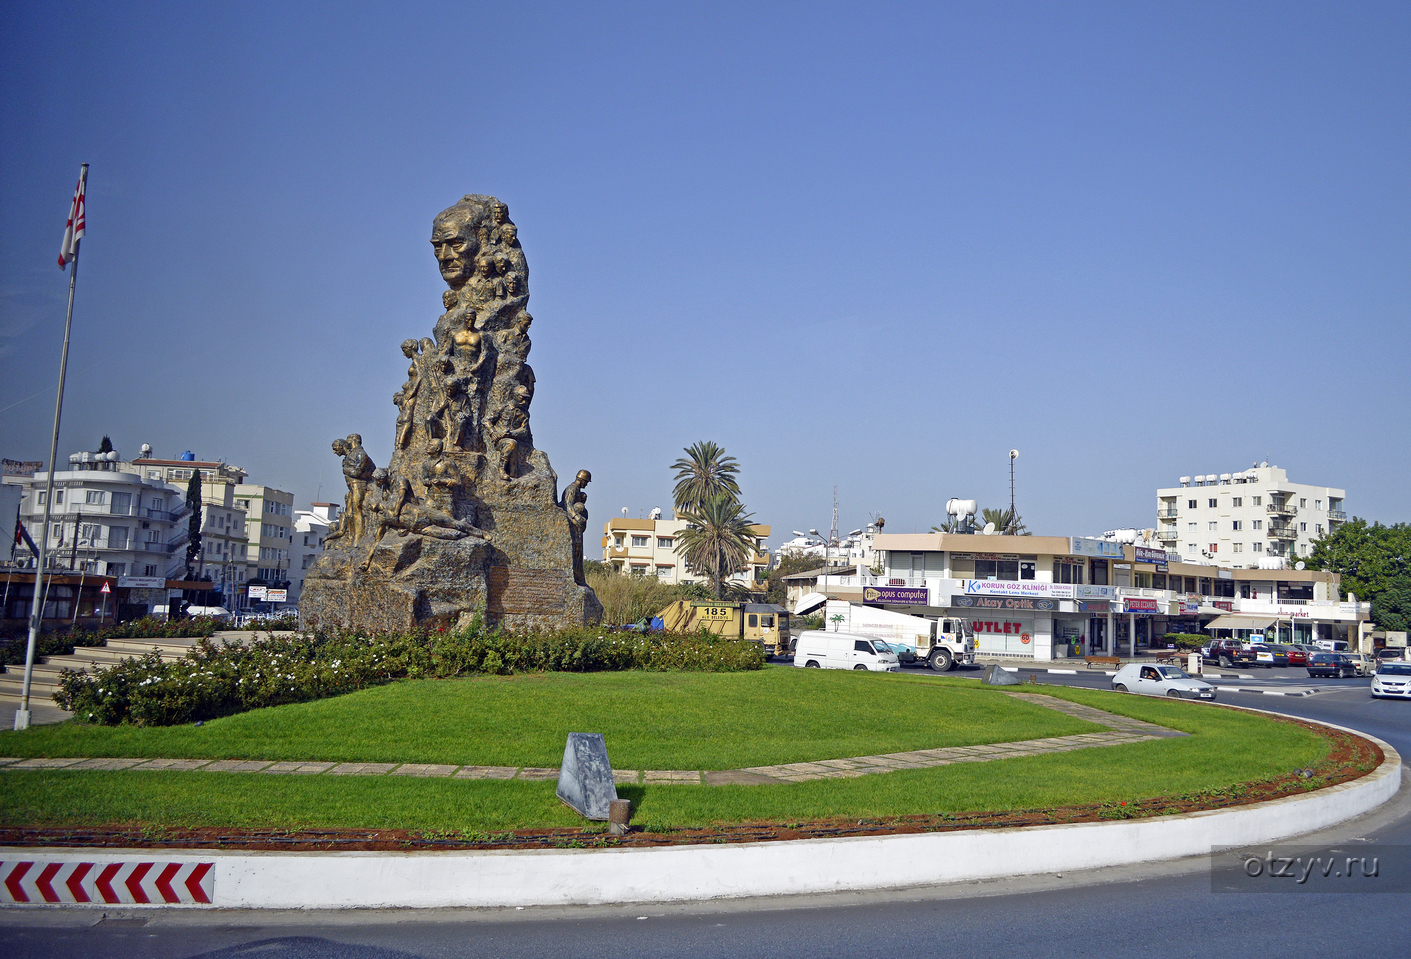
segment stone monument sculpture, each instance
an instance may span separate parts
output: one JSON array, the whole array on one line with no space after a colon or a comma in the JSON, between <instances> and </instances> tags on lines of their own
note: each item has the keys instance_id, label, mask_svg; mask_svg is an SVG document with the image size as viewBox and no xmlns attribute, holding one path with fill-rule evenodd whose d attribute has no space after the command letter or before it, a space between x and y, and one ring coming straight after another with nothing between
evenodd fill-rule
<instances>
[{"instance_id":1,"label":"stone monument sculpture","mask_svg":"<svg viewBox=\"0 0 1411 959\"><path fill-rule=\"evenodd\" d=\"M392 397L397 410L392 452L384 468L374 463L357 433L332 441L348 487L344 513L325 539L325 549L306 576L299 608L306 623L382 629L461 624L479 612L488 622L514 628L552 627L597 622L602 608L583 576L583 536L586 529L588 471L581 469L559 497L557 477L543 451L535 448L528 415L536 382L529 357L528 265L506 205L493 197L471 194L434 217L431 243L447 288L430 337L405 339L399 348L408 362L407 381Z\"/></svg>"}]
</instances>

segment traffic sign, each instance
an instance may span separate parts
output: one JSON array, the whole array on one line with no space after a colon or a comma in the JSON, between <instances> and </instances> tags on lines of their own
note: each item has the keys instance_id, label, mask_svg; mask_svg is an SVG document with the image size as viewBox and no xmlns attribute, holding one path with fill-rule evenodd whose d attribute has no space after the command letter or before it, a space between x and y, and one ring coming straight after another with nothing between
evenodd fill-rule
<instances>
[{"instance_id":1,"label":"traffic sign","mask_svg":"<svg viewBox=\"0 0 1411 959\"><path fill-rule=\"evenodd\" d=\"M108 583L104 582L101 588L100 593L105 594L111 594L111 589Z\"/></svg>"}]
</instances>

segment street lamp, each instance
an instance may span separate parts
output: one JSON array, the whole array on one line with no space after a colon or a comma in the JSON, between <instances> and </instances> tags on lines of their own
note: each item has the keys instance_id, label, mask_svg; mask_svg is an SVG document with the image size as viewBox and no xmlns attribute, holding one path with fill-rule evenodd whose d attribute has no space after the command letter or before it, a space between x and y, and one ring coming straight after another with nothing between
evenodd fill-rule
<instances>
[{"instance_id":1,"label":"street lamp","mask_svg":"<svg viewBox=\"0 0 1411 959\"><path fill-rule=\"evenodd\" d=\"M1011 449L1009 452L1009 459L1011 487L1010 527L1013 527L1017 521L1017 517L1015 509L1014 465L1019 453L1018 449Z\"/></svg>"}]
</instances>

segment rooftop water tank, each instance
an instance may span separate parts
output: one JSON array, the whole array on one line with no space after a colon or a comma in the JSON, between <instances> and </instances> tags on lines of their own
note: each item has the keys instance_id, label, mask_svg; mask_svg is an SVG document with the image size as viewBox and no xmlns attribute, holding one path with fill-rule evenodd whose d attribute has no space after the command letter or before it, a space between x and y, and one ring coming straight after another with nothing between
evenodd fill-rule
<instances>
[{"instance_id":1,"label":"rooftop water tank","mask_svg":"<svg viewBox=\"0 0 1411 959\"><path fill-rule=\"evenodd\" d=\"M195 457L193 453L189 450L182 453L180 457L179 456L180 461L195 461Z\"/></svg>"}]
</instances>

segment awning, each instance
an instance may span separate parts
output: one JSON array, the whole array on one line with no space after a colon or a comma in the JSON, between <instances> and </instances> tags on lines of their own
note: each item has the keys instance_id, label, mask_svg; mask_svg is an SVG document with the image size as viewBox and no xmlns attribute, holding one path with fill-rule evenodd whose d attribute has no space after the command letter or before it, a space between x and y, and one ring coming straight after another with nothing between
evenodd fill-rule
<instances>
[{"instance_id":1,"label":"awning","mask_svg":"<svg viewBox=\"0 0 1411 959\"><path fill-rule=\"evenodd\" d=\"M795 606L794 615L807 615L824 606L828 600L827 595L817 592L812 592L804 595Z\"/></svg>"},{"instance_id":2,"label":"awning","mask_svg":"<svg viewBox=\"0 0 1411 959\"><path fill-rule=\"evenodd\" d=\"M1263 630L1277 621L1276 619L1266 616L1231 614L1227 613L1205 624L1203 628L1208 629L1234 629Z\"/></svg>"}]
</instances>

